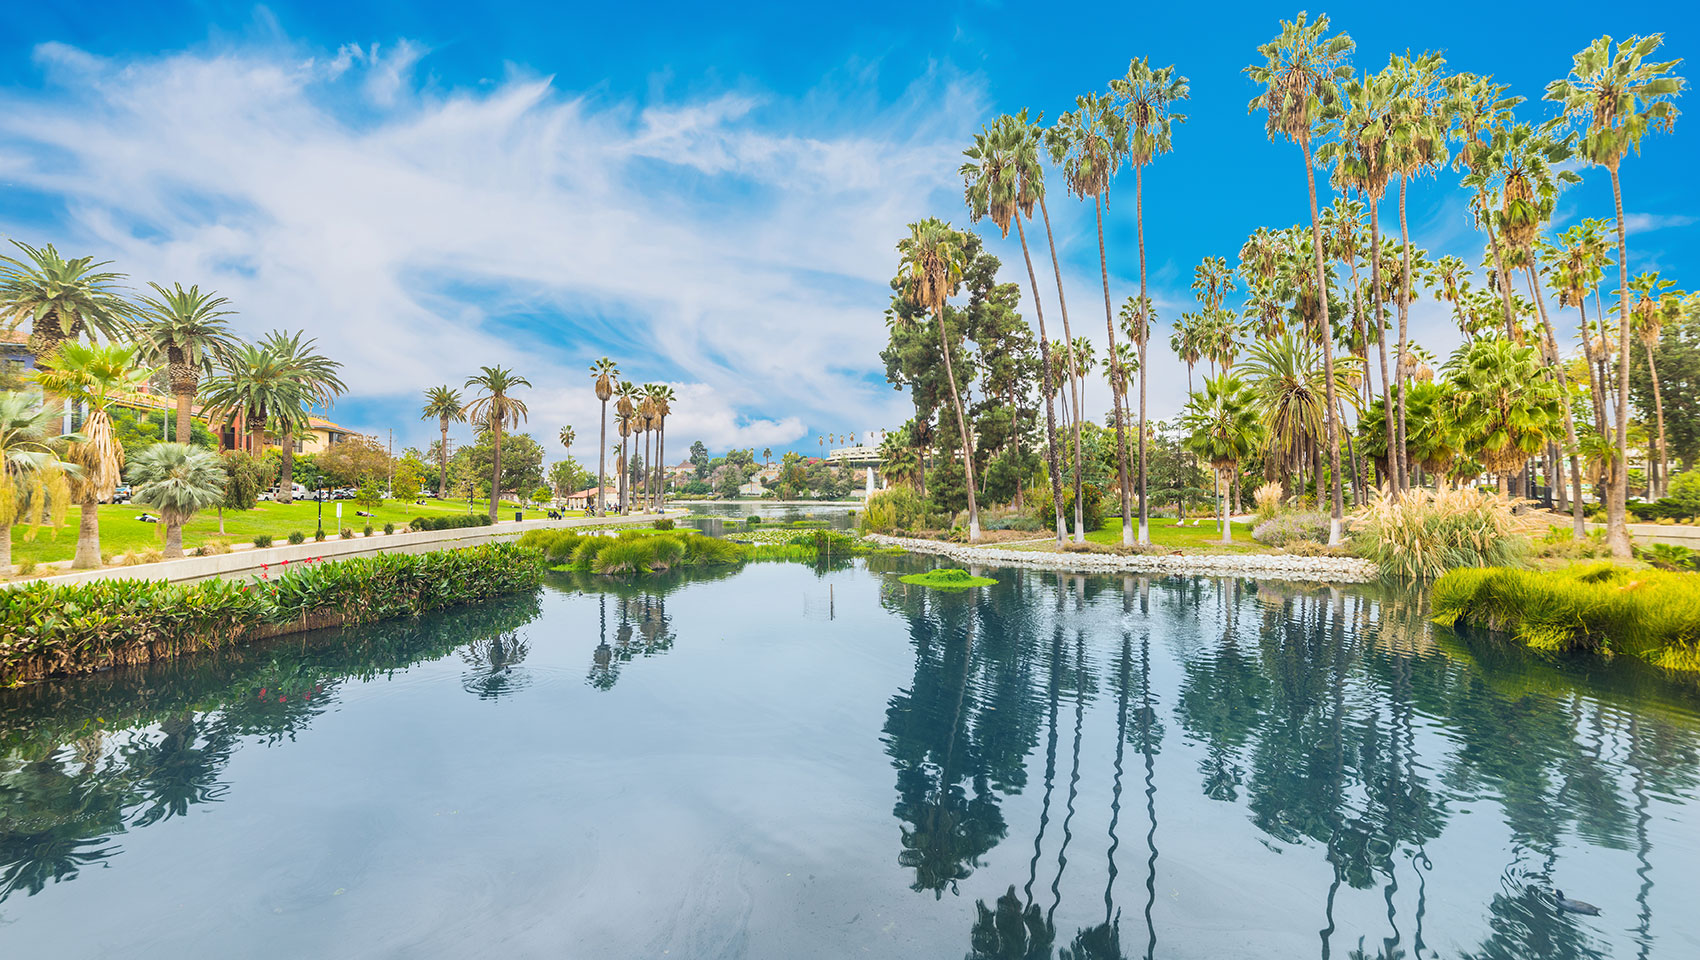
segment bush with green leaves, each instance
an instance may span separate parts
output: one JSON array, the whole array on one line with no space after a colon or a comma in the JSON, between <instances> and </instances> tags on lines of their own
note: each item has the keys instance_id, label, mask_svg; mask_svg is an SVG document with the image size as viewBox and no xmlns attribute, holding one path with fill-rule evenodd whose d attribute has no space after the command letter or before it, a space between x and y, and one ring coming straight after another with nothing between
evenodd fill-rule
<instances>
[{"instance_id":1,"label":"bush with green leaves","mask_svg":"<svg viewBox=\"0 0 1700 960\"><path fill-rule=\"evenodd\" d=\"M493 521L487 514L451 514L433 517L416 517L408 524L411 531L423 531L442 530L491 525Z\"/></svg>"},{"instance_id":2,"label":"bush with green leaves","mask_svg":"<svg viewBox=\"0 0 1700 960\"><path fill-rule=\"evenodd\" d=\"M256 548L270 548L273 544L273 536L266 534L255 535L252 542Z\"/></svg>"},{"instance_id":3,"label":"bush with green leaves","mask_svg":"<svg viewBox=\"0 0 1700 960\"><path fill-rule=\"evenodd\" d=\"M384 535L390 535L395 533L395 524L392 522L386 522L383 528Z\"/></svg>"},{"instance_id":4,"label":"bush with green leaves","mask_svg":"<svg viewBox=\"0 0 1700 960\"><path fill-rule=\"evenodd\" d=\"M340 533L341 539L354 539L355 533L353 529L349 527L343 527Z\"/></svg>"},{"instance_id":5,"label":"bush with green leaves","mask_svg":"<svg viewBox=\"0 0 1700 960\"><path fill-rule=\"evenodd\" d=\"M364 537L370 537L374 535L374 528L372 524L369 523L364 526L362 533Z\"/></svg>"},{"instance_id":6,"label":"bush with green leaves","mask_svg":"<svg viewBox=\"0 0 1700 960\"><path fill-rule=\"evenodd\" d=\"M306 536L302 531L292 531L288 536L288 542L293 545L298 545L305 542Z\"/></svg>"},{"instance_id":7,"label":"bush with green leaves","mask_svg":"<svg viewBox=\"0 0 1700 960\"><path fill-rule=\"evenodd\" d=\"M54 675L87 672L117 664L134 663L223 646L243 639L332 623L358 624L421 613L536 587L543 571L542 554L516 545L499 543L419 554L385 554L346 560L273 564L252 580L214 579L185 583L145 580L104 580L65 585L25 584L10 589L0 610L0 686Z\"/></svg>"},{"instance_id":8,"label":"bush with green leaves","mask_svg":"<svg viewBox=\"0 0 1700 960\"><path fill-rule=\"evenodd\" d=\"M321 528L315 531L314 538L315 542L324 542L327 538L326 532Z\"/></svg>"},{"instance_id":9,"label":"bush with green leaves","mask_svg":"<svg viewBox=\"0 0 1700 960\"><path fill-rule=\"evenodd\" d=\"M896 486L875 493L868 501L862 513L860 527L864 532L883 533L927 527L943 523L942 518L930 518L928 502L908 487Z\"/></svg>"}]
</instances>

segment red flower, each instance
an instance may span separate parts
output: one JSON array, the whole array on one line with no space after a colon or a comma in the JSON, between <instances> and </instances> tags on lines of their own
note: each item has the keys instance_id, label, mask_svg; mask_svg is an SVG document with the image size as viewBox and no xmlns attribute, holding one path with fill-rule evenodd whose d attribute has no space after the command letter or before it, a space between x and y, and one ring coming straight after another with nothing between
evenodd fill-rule
<instances>
[{"instance_id":1,"label":"red flower","mask_svg":"<svg viewBox=\"0 0 1700 960\"><path fill-rule=\"evenodd\" d=\"M286 696L280 696L277 701L281 703L286 702L287 698Z\"/></svg>"},{"instance_id":2,"label":"red flower","mask_svg":"<svg viewBox=\"0 0 1700 960\"><path fill-rule=\"evenodd\" d=\"M263 688L259 691L261 696L265 696L267 692L267 688Z\"/></svg>"}]
</instances>

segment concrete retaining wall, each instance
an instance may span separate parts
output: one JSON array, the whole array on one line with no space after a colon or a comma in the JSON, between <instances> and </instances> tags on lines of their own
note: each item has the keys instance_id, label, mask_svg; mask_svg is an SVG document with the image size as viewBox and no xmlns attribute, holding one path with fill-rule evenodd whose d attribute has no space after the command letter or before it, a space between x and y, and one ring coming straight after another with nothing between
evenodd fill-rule
<instances>
[{"instance_id":1,"label":"concrete retaining wall","mask_svg":"<svg viewBox=\"0 0 1700 960\"><path fill-rule=\"evenodd\" d=\"M1379 573L1374 563L1354 557L1322 556L1311 557L1281 554L1135 555L1025 551L972 546L929 540L870 535L864 539L913 552L940 555L961 563L994 566L1023 566L1077 573L1139 573L1165 575L1238 576L1259 579L1323 582L1367 582L1376 579Z\"/></svg>"},{"instance_id":2,"label":"concrete retaining wall","mask_svg":"<svg viewBox=\"0 0 1700 960\"><path fill-rule=\"evenodd\" d=\"M29 581L56 584L71 584L102 580L158 580L185 582L221 577L244 577L258 574L262 568L312 558L339 559L390 552L415 553L469 546L495 541L511 540L532 529L589 528L651 522L663 518L663 514L655 513L612 518L571 518L560 520L505 521L486 526L356 537L346 540L336 536L321 543L309 540L301 544L248 549L224 554L165 561L155 563L77 571Z\"/></svg>"}]
</instances>

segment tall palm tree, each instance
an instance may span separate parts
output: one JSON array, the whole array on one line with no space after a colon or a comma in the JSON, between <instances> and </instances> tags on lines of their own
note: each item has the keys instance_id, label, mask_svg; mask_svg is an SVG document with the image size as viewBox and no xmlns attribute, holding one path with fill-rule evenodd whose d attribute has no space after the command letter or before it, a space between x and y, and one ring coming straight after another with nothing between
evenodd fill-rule
<instances>
[{"instance_id":1,"label":"tall palm tree","mask_svg":"<svg viewBox=\"0 0 1700 960\"><path fill-rule=\"evenodd\" d=\"M1660 279L1659 272L1642 272L1630 285L1638 298L1631 312L1635 319L1637 335L1644 346L1655 402L1658 456L1656 484L1650 483L1648 499L1656 499L1665 495L1669 477L1669 472L1662 390L1659 380L1654 351L1659 341L1664 324L1681 316L1684 293L1670 289L1676 282Z\"/></svg>"},{"instance_id":2,"label":"tall palm tree","mask_svg":"<svg viewBox=\"0 0 1700 960\"><path fill-rule=\"evenodd\" d=\"M1258 48L1265 62L1247 67L1246 73L1266 90L1250 103L1249 111L1266 111L1266 130L1271 139L1280 134L1301 147L1309 198L1315 279L1319 302L1320 338L1324 356L1327 397L1326 422L1331 469L1332 506L1329 544L1340 544L1343 530L1343 503L1339 427L1336 406L1332 334L1311 145L1319 125L1338 117L1342 101L1340 83L1351 75L1346 59L1354 43L1344 32L1329 38L1326 14L1309 24L1303 12L1293 21L1282 21L1280 36Z\"/></svg>"},{"instance_id":3,"label":"tall palm tree","mask_svg":"<svg viewBox=\"0 0 1700 960\"><path fill-rule=\"evenodd\" d=\"M1069 321L1057 247L1049 218L1041 164L1038 154L1041 143L1054 163L1062 164L1070 148L1065 138L1053 135L1053 130L1043 128L1042 115L1026 123L1020 150L1024 197L1035 197L1044 225L1059 301L1059 310L1063 327L1060 352L1067 362L1069 393L1065 405L1065 420L1073 419L1073 436L1074 539L1084 543L1086 534L1083 518L1082 400L1079 391L1082 378ZM1054 343L1052 353L1059 353Z\"/></svg>"},{"instance_id":4,"label":"tall palm tree","mask_svg":"<svg viewBox=\"0 0 1700 960\"><path fill-rule=\"evenodd\" d=\"M244 430L246 451L256 457L262 455L264 434L268 423L301 405L298 386L287 374L283 358L259 345L241 344L223 362L221 372L203 385L203 411L210 423L234 422Z\"/></svg>"},{"instance_id":5,"label":"tall palm tree","mask_svg":"<svg viewBox=\"0 0 1700 960\"><path fill-rule=\"evenodd\" d=\"M969 518L969 542L977 542L981 539L976 494L973 449L952 359L955 344L949 333L945 310L947 302L959 289L966 258L964 237L947 223L936 218L929 218L910 225L910 234L896 245L900 256L899 276L903 280L905 296L917 305L933 313L937 325L963 457Z\"/></svg>"},{"instance_id":6,"label":"tall palm tree","mask_svg":"<svg viewBox=\"0 0 1700 960\"><path fill-rule=\"evenodd\" d=\"M655 391L659 385L647 383L639 387L641 399L638 403L638 411L640 427L644 437L644 470L642 476L642 494L641 501L647 510L653 502L653 487L657 474L653 452L653 440L659 426L659 417L655 403Z\"/></svg>"},{"instance_id":7,"label":"tall palm tree","mask_svg":"<svg viewBox=\"0 0 1700 960\"><path fill-rule=\"evenodd\" d=\"M1190 397L1180 419L1182 429L1186 431L1186 447L1211 465L1218 477L1219 514L1223 542L1232 542L1231 525L1223 492L1233 480L1238 464L1251 455L1262 441L1263 427L1258 416L1255 394L1239 377L1225 373L1205 380L1202 390Z\"/></svg>"},{"instance_id":8,"label":"tall palm tree","mask_svg":"<svg viewBox=\"0 0 1700 960\"><path fill-rule=\"evenodd\" d=\"M1047 464L1051 481L1056 538L1058 545L1064 543L1065 527L1052 377L1053 367L1042 303L1022 221L1031 218L1033 207L1044 190L1037 125L1028 121L1025 108L1015 116L1005 114L975 137L975 142L964 154L966 160L959 169L965 183L965 200L973 223L989 215L1006 238L1010 222L1014 220L1029 278L1038 323L1042 386L1046 414Z\"/></svg>"},{"instance_id":9,"label":"tall palm tree","mask_svg":"<svg viewBox=\"0 0 1700 960\"><path fill-rule=\"evenodd\" d=\"M1620 178L1621 162L1632 148L1638 155L1642 138L1651 129L1672 130L1678 112L1671 101L1681 92L1685 80L1670 73L1680 61L1650 62L1646 59L1662 45L1662 33L1645 37L1633 36L1613 48L1610 36L1602 36L1573 57L1571 74L1548 85L1544 98L1561 104L1565 116L1585 128L1578 155L1589 163L1607 167L1612 185L1617 233L1619 283L1620 389L1616 406L1617 450L1612 470L1608 474L1608 541L1615 557L1626 560L1632 554L1627 525L1627 457L1629 361L1631 332L1628 260Z\"/></svg>"},{"instance_id":10,"label":"tall palm tree","mask_svg":"<svg viewBox=\"0 0 1700 960\"><path fill-rule=\"evenodd\" d=\"M677 397L672 387L665 384L657 384L652 395L657 418L656 478L657 476L656 509L665 510L667 477L664 469L666 420L671 414L671 404ZM770 449L766 455L771 460Z\"/></svg>"},{"instance_id":11,"label":"tall palm tree","mask_svg":"<svg viewBox=\"0 0 1700 960\"><path fill-rule=\"evenodd\" d=\"M275 358L285 377L295 384L296 402L273 410L273 416L279 432L280 450L280 473L277 501L283 504L292 503L293 494L294 431L308 427L310 410L316 408L329 409L337 396L347 389L337 373L342 365L317 352L315 339L305 337L303 332L272 331L261 343L261 347Z\"/></svg>"},{"instance_id":12,"label":"tall palm tree","mask_svg":"<svg viewBox=\"0 0 1700 960\"><path fill-rule=\"evenodd\" d=\"M1186 364L1188 379L1188 394L1193 392L1192 374L1194 368L1203 356L1203 320L1199 314L1184 311L1172 326L1170 345L1172 351Z\"/></svg>"},{"instance_id":13,"label":"tall palm tree","mask_svg":"<svg viewBox=\"0 0 1700 960\"><path fill-rule=\"evenodd\" d=\"M1453 410L1473 455L1487 471L1498 475L1501 494L1508 492L1507 477L1521 470L1531 455L1540 450L1556 432L1562 417L1562 396L1559 386L1542 376L1541 364L1533 346L1521 346L1506 338L1490 336L1462 346L1447 363L1446 371L1453 394Z\"/></svg>"},{"instance_id":14,"label":"tall palm tree","mask_svg":"<svg viewBox=\"0 0 1700 960\"><path fill-rule=\"evenodd\" d=\"M113 340L126 334L133 307L116 292L125 275L101 269L110 265L110 261L95 262L92 257L64 259L51 243L37 248L13 239L12 244L24 253L22 258L0 255L0 324L11 330L29 319L28 348L37 359L48 357L64 342L97 335ZM48 403L49 408L62 411L60 404Z\"/></svg>"},{"instance_id":15,"label":"tall palm tree","mask_svg":"<svg viewBox=\"0 0 1700 960\"><path fill-rule=\"evenodd\" d=\"M53 414L28 393L0 391L0 578L12 574L12 527L26 515L30 520L30 529L25 538L32 538L44 520L56 531L70 501L69 475L76 469L59 458L57 451L79 438L73 435L57 437Z\"/></svg>"},{"instance_id":16,"label":"tall palm tree","mask_svg":"<svg viewBox=\"0 0 1700 960\"><path fill-rule=\"evenodd\" d=\"M1064 171L1070 192L1083 199L1090 196L1094 202L1105 310L1108 356L1116 354L1115 321L1110 293L1103 230L1103 211L1112 177L1129 153L1128 127L1124 117L1116 110L1113 96L1106 94L1085 94L1076 98L1077 110L1062 114L1048 136L1066 147ZM1115 424L1123 543L1130 546L1136 537L1132 519L1131 478L1127 452L1124 407L1126 392L1119 365L1111 363L1113 420Z\"/></svg>"},{"instance_id":17,"label":"tall palm tree","mask_svg":"<svg viewBox=\"0 0 1700 960\"><path fill-rule=\"evenodd\" d=\"M216 454L183 443L170 442L156 444L141 450L131 462L127 471L130 482L134 485L133 498L136 503L157 508L165 533L164 555L168 558L182 558L182 526L199 510L218 505L223 501L227 477Z\"/></svg>"},{"instance_id":18,"label":"tall palm tree","mask_svg":"<svg viewBox=\"0 0 1700 960\"><path fill-rule=\"evenodd\" d=\"M460 392L445 384L427 390L425 403L422 409L421 420L437 419L440 427L440 441L438 449L439 471L438 498L443 500L447 495L448 463L448 434L450 422L465 422L464 404ZM570 427L562 430L570 432Z\"/></svg>"},{"instance_id":19,"label":"tall palm tree","mask_svg":"<svg viewBox=\"0 0 1700 960\"><path fill-rule=\"evenodd\" d=\"M1143 210L1143 168L1157 156L1172 150L1172 127L1186 121L1186 116L1172 109L1176 103L1189 97L1188 80L1176 73L1173 65L1153 69L1148 58L1132 59L1125 77L1111 81L1112 90L1122 102L1122 112L1128 133L1128 155L1135 172L1136 223L1140 278L1139 302L1149 308ZM1146 477L1147 445L1146 441L1147 363L1141 362L1139 370L1138 458L1137 470L1138 543L1150 543ZM1150 324L1141 322L1137 347L1140 358L1144 361Z\"/></svg>"},{"instance_id":20,"label":"tall palm tree","mask_svg":"<svg viewBox=\"0 0 1700 960\"><path fill-rule=\"evenodd\" d=\"M480 367L480 373L467 379L463 387L480 391L465 407L466 415L475 424L489 430L492 435L492 467L489 515L493 522L498 514L501 489L501 441L504 428L515 428L528 417L528 411L525 402L512 395L515 390L532 386L526 379L499 365Z\"/></svg>"},{"instance_id":21,"label":"tall palm tree","mask_svg":"<svg viewBox=\"0 0 1700 960\"><path fill-rule=\"evenodd\" d=\"M598 485L596 490L594 511L596 516L606 516L605 491L606 484L607 422L607 403L612 395L614 384L618 382L619 372L617 365L610 358L602 357L590 366L590 372L593 377L594 391L601 405L598 452Z\"/></svg>"},{"instance_id":22,"label":"tall palm tree","mask_svg":"<svg viewBox=\"0 0 1700 960\"><path fill-rule=\"evenodd\" d=\"M639 388L630 381L622 380L615 386L616 406L616 419L620 436L620 461L617 487L621 514L630 514L630 463L628 447L629 438L640 431L636 404L639 397Z\"/></svg>"},{"instance_id":23,"label":"tall palm tree","mask_svg":"<svg viewBox=\"0 0 1700 960\"><path fill-rule=\"evenodd\" d=\"M32 378L46 394L85 406L88 412L78 439L68 444L63 458L78 468L70 477L70 495L79 505L79 538L72 566L76 569L94 569L101 565L98 509L101 501L111 496L121 477L124 453L115 436L107 410L120 395L139 389L156 371L137 364L138 348L131 346L92 346L65 339L48 357L40 358Z\"/></svg>"},{"instance_id":24,"label":"tall palm tree","mask_svg":"<svg viewBox=\"0 0 1700 960\"><path fill-rule=\"evenodd\" d=\"M166 367L176 412L175 439L186 444L191 438L191 411L198 384L203 378L211 376L216 364L231 353L237 342L223 317L234 315L234 310L221 309L229 304L229 300L210 291L203 293L195 285L186 290L177 282L168 290L156 283L149 283L158 296L138 298L142 308L134 333L149 361Z\"/></svg>"}]
</instances>

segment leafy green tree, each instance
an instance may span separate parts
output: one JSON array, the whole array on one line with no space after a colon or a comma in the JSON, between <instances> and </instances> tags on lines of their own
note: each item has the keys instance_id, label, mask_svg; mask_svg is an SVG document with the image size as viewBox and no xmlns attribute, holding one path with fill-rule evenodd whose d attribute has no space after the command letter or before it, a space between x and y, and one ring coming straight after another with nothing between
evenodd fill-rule
<instances>
[{"instance_id":1,"label":"leafy green tree","mask_svg":"<svg viewBox=\"0 0 1700 960\"><path fill-rule=\"evenodd\" d=\"M330 445L325 451L316 455L316 465L330 481L341 486L358 486L368 481L388 477L392 463L386 448L371 437L354 435Z\"/></svg>"},{"instance_id":2,"label":"leafy green tree","mask_svg":"<svg viewBox=\"0 0 1700 960\"><path fill-rule=\"evenodd\" d=\"M365 477L356 491L355 502L367 512L373 512L385 503L384 492L376 477Z\"/></svg>"},{"instance_id":3,"label":"leafy green tree","mask_svg":"<svg viewBox=\"0 0 1700 960\"><path fill-rule=\"evenodd\" d=\"M1521 469L1530 456L1541 450L1562 426L1561 387L1544 377L1533 346L1520 346L1507 339L1495 337L1477 340L1460 348L1444 368L1453 392L1454 417L1467 441L1467 450L1488 471L1498 475L1501 494L1508 492L1507 476Z\"/></svg>"},{"instance_id":4,"label":"leafy green tree","mask_svg":"<svg viewBox=\"0 0 1700 960\"><path fill-rule=\"evenodd\" d=\"M135 502L158 509L165 532L165 557L183 557L181 527L199 510L220 505L224 497L226 477L217 454L179 443L161 443L142 451L128 469Z\"/></svg>"},{"instance_id":5,"label":"leafy green tree","mask_svg":"<svg viewBox=\"0 0 1700 960\"><path fill-rule=\"evenodd\" d=\"M502 492L521 496L544 482L544 448L526 432L503 435L501 448L502 470ZM495 438L491 431L484 431L470 450L471 467L481 476L494 476Z\"/></svg>"},{"instance_id":6,"label":"leafy green tree","mask_svg":"<svg viewBox=\"0 0 1700 960\"><path fill-rule=\"evenodd\" d=\"M1223 542L1232 542L1232 532L1227 511L1226 486L1232 482L1237 465L1252 455L1263 441L1264 427L1257 410L1256 395L1239 377L1224 373L1205 380L1201 391L1190 397L1180 419L1182 427L1187 433L1187 447L1216 469L1219 478L1218 501Z\"/></svg>"},{"instance_id":7,"label":"leafy green tree","mask_svg":"<svg viewBox=\"0 0 1700 960\"><path fill-rule=\"evenodd\" d=\"M1631 368L1631 397L1642 420L1656 419L1657 403L1653 370L1658 372L1656 383L1663 400L1667 443L1671 456L1680 459L1691 472L1700 462L1700 294L1691 294L1682 301L1680 312L1663 320L1649 348L1654 358L1652 365L1636 365Z\"/></svg>"},{"instance_id":8,"label":"leafy green tree","mask_svg":"<svg viewBox=\"0 0 1700 960\"><path fill-rule=\"evenodd\" d=\"M707 480L711 468L709 454L705 445L700 439L691 443L689 459L695 470L695 475L698 480Z\"/></svg>"},{"instance_id":9,"label":"leafy green tree","mask_svg":"<svg viewBox=\"0 0 1700 960\"><path fill-rule=\"evenodd\" d=\"M57 449L63 447L70 438L53 436L53 414L32 396L18 392L0 392L0 576L11 576L12 527L23 517L30 517L29 537L33 537L44 520L56 531L70 502L69 465L57 456Z\"/></svg>"},{"instance_id":10,"label":"leafy green tree","mask_svg":"<svg viewBox=\"0 0 1700 960\"><path fill-rule=\"evenodd\" d=\"M257 457L263 454L265 429L274 417L285 417L301 408L303 401L300 387L291 377L283 357L261 346L244 344L224 358L221 372L204 384L203 409L210 422L216 425L232 419L245 429L248 452Z\"/></svg>"},{"instance_id":11,"label":"leafy green tree","mask_svg":"<svg viewBox=\"0 0 1700 960\"><path fill-rule=\"evenodd\" d=\"M399 499L412 500L418 497L426 484L429 471L427 465L416 450L409 449L395 462L391 494Z\"/></svg>"}]
</instances>

